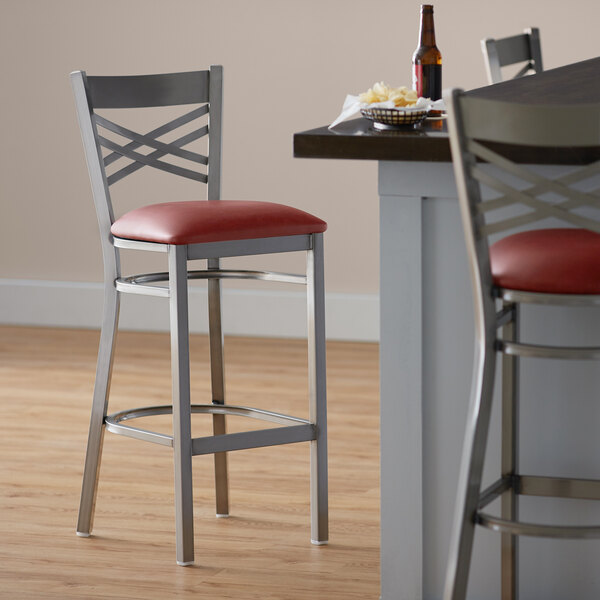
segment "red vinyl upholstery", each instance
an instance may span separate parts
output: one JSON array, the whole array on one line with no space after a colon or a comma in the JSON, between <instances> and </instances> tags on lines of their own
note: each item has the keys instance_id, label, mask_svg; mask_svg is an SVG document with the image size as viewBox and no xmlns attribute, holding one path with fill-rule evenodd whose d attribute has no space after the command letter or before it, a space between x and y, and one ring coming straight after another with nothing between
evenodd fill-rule
<instances>
[{"instance_id":1,"label":"red vinyl upholstery","mask_svg":"<svg viewBox=\"0 0 600 600\"><path fill-rule=\"evenodd\" d=\"M600 234L583 229L542 229L515 234L502 239L490 247L490 263L494 283L497 287L535 292L565 294L600 294Z\"/></svg>"},{"instance_id":2,"label":"red vinyl upholstery","mask_svg":"<svg viewBox=\"0 0 600 600\"><path fill-rule=\"evenodd\" d=\"M325 232L327 224L322 220L304 211L280 204L254 201L212 201L193 201L164 203L145 206L127 213L115 221L110 229L114 237L176 245L296 235Z\"/></svg>"}]
</instances>

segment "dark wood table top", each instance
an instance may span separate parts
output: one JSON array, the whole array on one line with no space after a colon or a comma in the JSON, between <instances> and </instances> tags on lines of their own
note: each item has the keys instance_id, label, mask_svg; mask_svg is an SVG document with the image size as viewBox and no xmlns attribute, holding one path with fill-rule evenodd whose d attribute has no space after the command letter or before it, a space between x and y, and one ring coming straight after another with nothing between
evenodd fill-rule
<instances>
[{"instance_id":1,"label":"dark wood table top","mask_svg":"<svg viewBox=\"0 0 600 600\"><path fill-rule=\"evenodd\" d=\"M369 160L450 162L451 158L447 128L445 120L427 120L420 125L404 130L391 130L381 131L374 129L369 121L361 117L341 123L331 130L326 126L294 134L293 145L294 156L300 158L324 158ZM544 103L571 104L600 102L600 57L530 75L469 91L468 93L478 97L527 103L535 103L543 99ZM552 150L534 154L530 148L521 147L513 159L519 162L539 162L575 164L589 159L589 151L574 150L570 157L555 158Z\"/></svg>"}]
</instances>

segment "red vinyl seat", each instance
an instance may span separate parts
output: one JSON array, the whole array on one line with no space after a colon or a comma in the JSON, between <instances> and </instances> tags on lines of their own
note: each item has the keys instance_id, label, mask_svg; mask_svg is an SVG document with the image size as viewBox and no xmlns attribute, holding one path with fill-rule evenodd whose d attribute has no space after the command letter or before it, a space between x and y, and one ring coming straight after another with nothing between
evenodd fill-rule
<instances>
[{"instance_id":1,"label":"red vinyl seat","mask_svg":"<svg viewBox=\"0 0 600 600\"><path fill-rule=\"evenodd\" d=\"M600 234L584 229L559 228L528 231L511 235L500 240L490 247L490 263L494 284L501 288L553 294L600 294Z\"/></svg>"},{"instance_id":2,"label":"red vinyl seat","mask_svg":"<svg viewBox=\"0 0 600 600\"><path fill-rule=\"evenodd\" d=\"M214 200L216 201L195 201L173 202L144 206L126 213L114 222L111 228L112 236L128 239L178 245L307 234L324 232L328 225L322 220L304 211L288 206L271 202Z\"/></svg>"}]
</instances>

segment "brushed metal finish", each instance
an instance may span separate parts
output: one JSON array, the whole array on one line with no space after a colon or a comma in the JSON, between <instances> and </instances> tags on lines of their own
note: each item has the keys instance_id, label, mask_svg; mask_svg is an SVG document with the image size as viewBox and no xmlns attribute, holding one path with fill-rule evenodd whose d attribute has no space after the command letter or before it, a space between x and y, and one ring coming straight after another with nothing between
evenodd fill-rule
<instances>
[{"instance_id":1,"label":"brushed metal finish","mask_svg":"<svg viewBox=\"0 0 600 600\"><path fill-rule=\"evenodd\" d=\"M543 358L577 360L586 359L600 359L600 347L566 347L544 346L533 344L517 343L504 340L499 340L497 346L498 351L510 356L534 357Z\"/></svg>"},{"instance_id":2,"label":"brushed metal finish","mask_svg":"<svg viewBox=\"0 0 600 600\"><path fill-rule=\"evenodd\" d=\"M312 243L311 235L294 235L288 236L242 240L238 240L223 242L213 242L201 244L193 244L188 247L188 260L198 259L221 258L238 256L255 255L288 252L303 251L310 250Z\"/></svg>"},{"instance_id":3,"label":"brushed metal finish","mask_svg":"<svg viewBox=\"0 0 600 600\"><path fill-rule=\"evenodd\" d=\"M510 489L512 484L512 480L508 478L501 478L480 492L478 505L478 509L482 509Z\"/></svg>"},{"instance_id":4,"label":"brushed metal finish","mask_svg":"<svg viewBox=\"0 0 600 600\"><path fill-rule=\"evenodd\" d=\"M310 444L310 456L311 540L314 544L320 545L328 542L328 494L327 429L326 380L326 367L324 281L323 234L313 234L313 248L307 254L308 351L309 379L309 417L316 430L317 436Z\"/></svg>"},{"instance_id":5,"label":"brushed metal finish","mask_svg":"<svg viewBox=\"0 0 600 600\"><path fill-rule=\"evenodd\" d=\"M193 493L192 470L191 413L189 347L187 269L187 248L183 246L171 246L168 253L169 265L171 356L173 411L173 437L176 539L176 559L178 564L186 565L194 562Z\"/></svg>"},{"instance_id":6,"label":"brushed metal finish","mask_svg":"<svg viewBox=\"0 0 600 600\"><path fill-rule=\"evenodd\" d=\"M191 404L191 412L194 414L218 414L253 418L279 424L295 424L310 423L309 420L262 409L237 405ZM172 405L158 405L124 410L110 415L106 417L106 422L110 421L115 424L121 423L124 421L151 416L172 414Z\"/></svg>"},{"instance_id":7,"label":"brushed metal finish","mask_svg":"<svg viewBox=\"0 0 600 600\"><path fill-rule=\"evenodd\" d=\"M209 338L211 373L212 403L216 405L225 405L225 371L223 349L223 341L221 302L221 281L217 278L211 278L208 282ZM214 454L215 486L216 514L220 516L229 516L229 491L227 455L224 451ZM226 434L226 422L224 414L213 414L213 435L221 436ZM219 259L208 259L208 266L210 270L219 271Z\"/></svg>"},{"instance_id":8,"label":"brushed metal finish","mask_svg":"<svg viewBox=\"0 0 600 600\"><path fill-rule=\"evenodd\" d=\"M221 435L192 439L192 455L212 454L219 455L230 451L279 445L316 440L316 429L313 424L305 423L305 424L232 433ZM228 513L216 513L221 517Z\"/></svg>"},{"instance_id":9,"label":"brushed metal finish","mask_svg":"<svg viewBox=\"0 0 600 600\"><path fill-rule=\"evenodd\" d=\"M481 512L477 514L477 524L494 531L513 536L519 535L524 536L564 539L596 539L600 538L600 526L592 526L544 525L517 521L499 518Z\"/></svg>"},{"instance_id":10,"label":"brushed metal finish","mask_svg":"<svg viewBox=\"0 0 600 600\"><path fill-rule=\"evenodd\" d=\"M502 479L512 483L519 470L519 356L504 354L502 358L502 396L501 471ZM518 596L518 537L510 533L504 533L501 538L501 594L502 600L516 600ZM518 496L513 484L501 496L501 514L504 519L516 521L519 515ZM504 302L504 308L510 311L512 318L502 327L502 336L505 341L517 342L519 335L519 305Z\"/></svg>"},{"instance_id":11,"label":"brushed metal finish","mask_svg":"<svg viewBox=\"0 0 600 600\"><path fill-rule=\"evenodd\" d=\"M120 295L112 285L105 285L103 317L99 348L87 446L77 526L76 530L79 535L88 536L92 531L104 433L104 421L107 411L110 388L120 304Z\"/></svg>"},{"instance_id":12,"label":"brushed metal finish","mask_svg":"<svg viewBox=\"0 0 600 600\"><path fill-rule=\"evenodd\" d=\"M546 294L515 290L497 288L494 293L500 298L508 302L513 302L543 305L570 306L596 306L600 305L600 295L556 294Z\"/></svg>"},{"instance_id":13,"label":"brushed metal finish","mask_svg":"<svg viewBox=\"0 0 600 600\"><path fill-rule=\"evenodd\" d=\"M524 495L556 497L559 498L572 498L588 500L600 500L600 481L591 479L564 478L521 475L519 478L519 494Z\"/></svg>"}]
</instances>

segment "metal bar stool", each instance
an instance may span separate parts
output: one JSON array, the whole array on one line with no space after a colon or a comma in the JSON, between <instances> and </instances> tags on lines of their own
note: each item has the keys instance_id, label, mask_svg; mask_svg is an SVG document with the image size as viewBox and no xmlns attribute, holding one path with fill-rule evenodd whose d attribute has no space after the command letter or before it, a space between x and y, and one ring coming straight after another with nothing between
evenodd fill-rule
<instances>
[{"instance_id":1,"label":"metal bar stool","mask_svg":"<svg viewBox=\"0 0 600 600\"><path fill-rule=\"evenodd\" d=\"M70 74L100 230L105 275L104 310L77 531L81 537L91 534L104 430L173 448L176 516L176 563L186 566L194 561L193 527L192 456L214 453L217 516L229 515L227 451L309 441L311 450L311 539L314 544L327 544L328 522L326 394L323 261L323 233L328 225L313 215L282 204L250 201L221 200L222 66L210 66L210 70L142 76L91 77L80 71ZM308 316L309 398L308 418L300 418L254 408L226 404L221 319L221 279L240 278L296 283L306 286ZM122 293L151 295L169 299L170 315L172 379L172 405L136 408L109 415L107 409L120 301ZM207 199L145 205L115 219L109 187L145 166L207 184ZM212 403L191 405L188 313L188 279L207 279L208 292ZM297 251L307 253L306 275L220 268L220 258ZM107 109L159 108L184 106L180 115L142 135L111 120L97 111ZM132 249L165 254L167 271L122 277L119 252ZM260 419L278 425L270 428L226 434L225 415L235 415ZM153 415L173 413L172 436L133 426L129 421ZM191 413L212 414L214 436L191 438ZM208 136L208 155L190 150L187 145ZM206 259L206 270L188 270L188 260Z\"/></svg>"},{"instance_id":2,"label":"metal bar stool","mask_svg":"<svg viewBox=\"0 0 600 600\"><path fill-rule=\"evenodd\" d=\"M484 56L488 83L493 84L503 81L502 68L508 66L519 63L525 63L522 67L512 78L517 78L532 73L538 73L543 71L540 37L539 28L528 28L521 34L500 39L487 38L481 41L482 52Z\"/></svg>"},{"instance_id":3,"label":"metal bar stool","mask_svg":"<svg viewBox=\"0 0 600 600\"><path fill-rule=\"evenodd\" d=\"M466 95L459 89L445 93L452 154L471 273L475 311L476 343L474 374L458 486L458 493L446 579L444 600L465 599L475 529L477 525L502 533L502 599L517 598L517 540L520 535L565 538L600 538L600 525L584 526L538 524L519 521L518 495L600 500L600 480L539 476L518 471L519 356L558 359L600 359L600 347L543 346L519 340L520 305L524 303L541 305L600 306L600 186L600 104L576 107L524 105L482 99ZM502 444L501 477L486 489L481 487L494 384L497 352L502 355ZM551 153L558 163L578 165L553 179L542 176L539 170L510 160L511 144ZM483 510L496 498L501 498L500 517ZM565 227L554 227L557 218Z\"/></svg>"}]
</instances>

